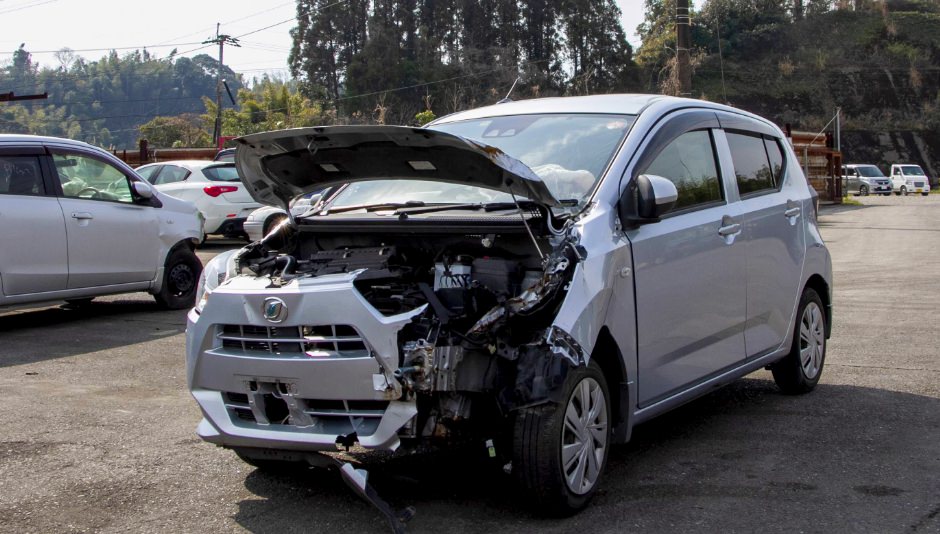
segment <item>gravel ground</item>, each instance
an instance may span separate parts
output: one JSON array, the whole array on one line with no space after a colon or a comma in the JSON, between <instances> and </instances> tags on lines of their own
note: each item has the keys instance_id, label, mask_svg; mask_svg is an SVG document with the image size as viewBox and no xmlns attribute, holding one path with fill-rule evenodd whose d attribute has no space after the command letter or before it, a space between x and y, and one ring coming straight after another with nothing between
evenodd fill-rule
<instances>
[{"instance_id":1,"label":"gravel ground","mask_svg":"<svg viewBox=\"0 0 940 534\"><path fill-rule=\"evenodd\" d=\"M821 227L835 261L835 320L823 380L814 394L798 397L781 396L764 370L635 429L633 442L611 450L607 475L591 507L576 517L560 520L535 519L521 505L507 477L477 455L450 451L399 457L365 456L375 486L395 506L414 505L418 512L408 529L417 532L569 532L578 530L664 532L940 532L940 330L936 327L940 304L940 197L866 197L862 205L824 208ZM158 311L147 294L98 299L86 309L70 310L54 306L0 314L0 532L186 532L265 532L386 531L381 517L349 491L334 473L317 471L281 476L264 474L240 462L232 453L201 442L193 433L201 414L186 390L184 359L185 313ZM213 241L199 253L205 259L238 243Z\"/></svg>"}]
</instances>

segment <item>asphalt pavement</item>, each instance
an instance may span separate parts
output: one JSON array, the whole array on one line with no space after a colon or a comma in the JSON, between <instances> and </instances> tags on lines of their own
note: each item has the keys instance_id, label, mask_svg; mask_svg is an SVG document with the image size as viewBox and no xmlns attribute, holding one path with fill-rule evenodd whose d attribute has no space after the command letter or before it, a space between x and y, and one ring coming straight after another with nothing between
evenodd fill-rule
<instances>
[{"instance_id":1,"label":"asphalt pavement","mask_svg":"<svg viewBox=\"0 0 940 534\"><path fill-rule=\"evenodd\" d=\"M602 486L589 508L572 519L539 519L524 509L508 478L476 451L449 451L390 458L379 455L361 455L379 492L395 506L413 505L418 512L407 528L414 532L940 532L940 194L927 197L865 197L861 205L824 208L820 225L835 262L835 319L821 384L811 395L791 397L778 394L768 371L761 371L635 429L632 443L613 448ZM348 489L334 472L313 471L292 475L269 475L244 464L232 453L202 442L193 432L201 414L186 388L184 344L185 313L158 311L146 293L98 299L82 310L53 306L0 313L0 532L386 532L382 518ZM213 240L199 252L204 260L239 243Z\"/></svg>"}]
</instances>

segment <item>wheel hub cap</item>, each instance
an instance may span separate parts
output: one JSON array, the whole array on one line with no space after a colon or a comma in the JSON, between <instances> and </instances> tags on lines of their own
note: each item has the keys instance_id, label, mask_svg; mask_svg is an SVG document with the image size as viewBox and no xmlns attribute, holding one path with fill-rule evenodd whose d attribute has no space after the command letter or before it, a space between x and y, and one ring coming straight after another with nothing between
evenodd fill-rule
<instances>
[{"instance_id":1,"label":"wheel hub cap","mask_svg":"<svg viewBox=\"0 0 940 534\"><path fill-rule=\"evenodd\" d=\"M589 377L584 379L576 386L569 399L565 411L562 438L562 466L567 486L575 494L584 494L591 490L598 479L605 456L608 437L608 427L606 401L603 390L595 379Z\"/></svg>"},{"instance_id":2,"label":"wheel hub cap","mask_svg":"<svg viewBox=\"0 0 940 534\"><path fill-rule=\"evenodd\" d=\"M805 308L801 319L800 332L800 359L803 372L807 379L814 379L822 367L825 344L824 322L821 308L814 302L810 302Z\"/></svg>"}]
</instances>

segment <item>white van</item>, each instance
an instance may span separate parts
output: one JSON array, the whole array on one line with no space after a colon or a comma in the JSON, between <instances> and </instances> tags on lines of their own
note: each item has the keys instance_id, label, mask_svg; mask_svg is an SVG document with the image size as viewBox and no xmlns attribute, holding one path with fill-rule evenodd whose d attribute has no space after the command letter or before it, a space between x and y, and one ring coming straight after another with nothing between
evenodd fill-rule
<instances>
[{"instance_id":1,"label":"white van","mask_svg":"<svg viewBox=\"0 0 940 534\"><path fill-rule=\"evenodd\" d=\"M924 171L919 165L911 164L893 164L891 167L891 175L892 187L896 195L906 195L911 192L920 193L924 196L928 196L930 189L930 182Z\"/></svg>"}]
</instances>

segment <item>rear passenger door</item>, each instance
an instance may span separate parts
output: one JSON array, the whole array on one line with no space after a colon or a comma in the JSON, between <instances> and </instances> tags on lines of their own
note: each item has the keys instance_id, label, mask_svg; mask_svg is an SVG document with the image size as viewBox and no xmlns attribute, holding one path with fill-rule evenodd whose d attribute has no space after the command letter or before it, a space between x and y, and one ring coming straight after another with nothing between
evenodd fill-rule
<instances>
[{"instance_id":1,"label":"rear passenger door","mask_svg":"<svg viewBox=\"0 0 940 534\"><path fill-rule=\"evenodd\" d=\"M739 204L730 197L719 164L715 133L718 124L713 111L679 111L653 132L630 175L652 174L674 181L678 191L677 207L659 222L627 230L633 255L637 329L638 397L641 408L665 399L744 361L745 283L745 253L740 238Z\"/></svg>"},{"instance_id":2,"label":"rear passenger door","mask_svg":"<svg viewBox=\"0 0 940 534\"><path fill-rule=\"evenodd\" d=\"M780 347L789 333L791 319L800 294L800 285L805 254L803 212L808 193L801 181L788 179L788 173L799 171L789 168L783 139L770 127L752 119L721 113L720 118L732 161L735 180L744 209L741 218L743 228L742 239L747 257L747 318L744 335L748 357L759 357Z\"/></svg>"},{"instance_id":3,"label":"rear passenger door","mask_svg":"<svg viewBox=\"0 0 940 534\"><path fill-rule=\"evenodd\" d=\"M0 285L4 296L13 296L47 292L65 289L68 275L68 260L65 222L61 208L55 197L48 194L49 188L42 173L44 153L43 147L4 147L0 144Z\"/></svg>"}]
</instances>

